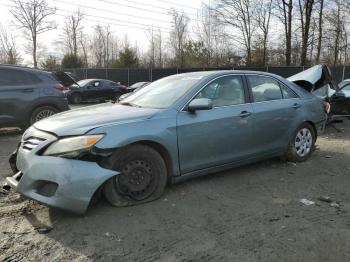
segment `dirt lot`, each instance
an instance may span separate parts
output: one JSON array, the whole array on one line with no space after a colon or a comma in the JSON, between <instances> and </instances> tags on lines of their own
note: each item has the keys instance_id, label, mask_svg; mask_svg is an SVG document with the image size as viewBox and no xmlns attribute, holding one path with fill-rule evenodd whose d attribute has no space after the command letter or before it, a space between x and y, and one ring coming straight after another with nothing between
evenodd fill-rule
<instances>
[{"instance_id":1,"label":"dirt lot","mask_svg":"<svg viewBox=\"0 0 350 262\"><path fill-rule=\"evenodd\" d=\"M103 201L93 208L82 218L62 211L48 208L34 202L22 199L15 193L0 193L0 261L146 261L322 261L350 261L350 122L336 124L341 133L330 127L317 143L318 149L310 160L302 164L284 163L276 159L196 179L169 187L161 200L139 206L124 208L113 208ZM19 133L5 135L3 131L0 137L0 180L11 174L7 161L8 155L19 140ZM329 196L335 203L329 203L317 200L321 196ZM308 206L299 202L303 197L316 203Z\"/></svg>"}]
</instances>

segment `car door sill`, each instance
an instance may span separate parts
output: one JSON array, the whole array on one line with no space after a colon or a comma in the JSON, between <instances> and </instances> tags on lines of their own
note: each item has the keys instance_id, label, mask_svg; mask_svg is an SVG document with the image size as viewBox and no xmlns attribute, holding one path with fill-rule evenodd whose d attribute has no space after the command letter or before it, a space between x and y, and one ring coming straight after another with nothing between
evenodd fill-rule
<instances>
[{"instance_id":1,"label":"car door sill","mask_svg":"<svg viewBox=\"0 0 350 262\"><path fill-rule=\"evenodd\" d=\"M221 165L211 167L203 169L192 171L172 178L172 182L175 183L179 183L181 182L195 177L202 176L219 172L227 170L246 165L250 163L257 162L275 157L281 156L283 154L280 150L275 152L266 154L262 157L254 157L241 160Z\"/></svg>"}]
</instances>

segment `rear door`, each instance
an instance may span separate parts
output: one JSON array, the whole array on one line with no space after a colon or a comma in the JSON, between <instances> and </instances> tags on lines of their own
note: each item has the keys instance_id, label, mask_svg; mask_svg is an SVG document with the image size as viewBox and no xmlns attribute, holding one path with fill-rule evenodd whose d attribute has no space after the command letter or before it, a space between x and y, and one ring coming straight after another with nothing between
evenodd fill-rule
<instances>
[{"instance_id":1,"label":"rear door","mask_svg":"<svg viewBox=\"0 0 350 262\"><path fill-rule=\"evenodd\" d=\"M18 69L0 68L0 125L4 126L19 123L23 123L27 121L30 113L32 103L40 97L40 89L36 87L42 81L33 74L23 70Z\"/></svg>"},{"instance_id":2,"label":"rear door","mask_svg":"<svg viewBox=\"0 0 350 262\"><path fill-rule=\"evenodd\" d=\"M195 112L189 112L185 109L179 112L177 122L178 142L181 172L184 174L202 169L223 165L244 159L249 156L251 152L252 130L252 124L250 119L250 115L252 111L251 104L247 103L248 99L247 93L243 79L240 75L228 75L214 80L202 89L195 98L210 98L213 102L213 108L210 110L199 110Z\"/></svg>"},{"instance_id":3,"label":"rear door","mask_svg":"<svg viewBox=\"0 0 350 262\"><path fill-rule=\"evenodd\" d=\"M298 122L299 112L302 106L300 99L294 92L285 85L276 79L270 76L254 74L247 74L246 77L251 92L253 112L252 116L254 140L254 147L255 153L259 155L264 154L273 154L285 149L288 143L291 134L295 129Z\"/></svg>"}]
</instances>

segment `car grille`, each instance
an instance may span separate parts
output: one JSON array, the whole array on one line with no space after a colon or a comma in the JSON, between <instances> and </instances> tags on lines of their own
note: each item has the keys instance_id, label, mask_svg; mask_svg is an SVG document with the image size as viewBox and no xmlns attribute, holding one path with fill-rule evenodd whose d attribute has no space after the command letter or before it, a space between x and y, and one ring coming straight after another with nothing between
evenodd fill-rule
<instances>
[{"instance_id":1,"label":"car grille","mask_svg":"<svg viewBox=\"0 0 350 262\"><path fill-rule=\"evenodd\" d=\"M38 137L31 136L22 141L21 145L23 149L30 151L37 147L39 145L43 142L47 140L46 139Z\"/></svg>"}]
</instances>

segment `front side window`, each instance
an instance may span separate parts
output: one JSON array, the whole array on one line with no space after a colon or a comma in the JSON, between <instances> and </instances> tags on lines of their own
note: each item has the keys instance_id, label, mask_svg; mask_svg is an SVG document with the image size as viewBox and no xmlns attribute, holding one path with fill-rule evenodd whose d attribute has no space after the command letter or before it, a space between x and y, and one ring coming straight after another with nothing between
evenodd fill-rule
<instances>
[{"instance_id":1,"label":"front side window","mask_svg":"<svg viewBox=\"0 0 350 262\"><path fill-rule=\"evenodd\" d=\"M241 77L239 76L225 76L215 80L205 87L195 98L207 98L213 100L213 106L216 107L224 106L241 104L245 103L244 88Z\"/></svg>"},{"instance_id":2,"label":"front side window","mask_svg":"<svg viewBox=\"0 0 350 262\"><path fill-rule=\"evenodd\" d=\"M93 83L92 81L92 86L95 87L100 87L101 85L100 81L94 81Z\"/></svg>"},{"instance_id":3,"label":"front side window","mask_svg":"<svg viewBox=\"0 0 350 262\"><path fill-rule=\"evenodd\" d=\"M283 98L281 90L278 82L272 78L264 76L254 75L248 75L247 78L253 94L254 102L261 102L266 101L279 100Z\"/></svg>"}]
</instances>

